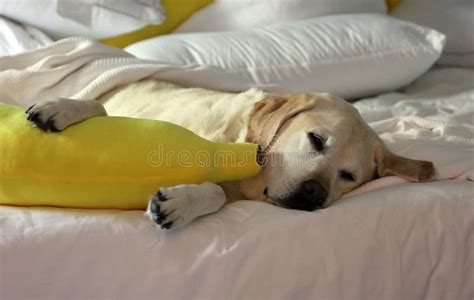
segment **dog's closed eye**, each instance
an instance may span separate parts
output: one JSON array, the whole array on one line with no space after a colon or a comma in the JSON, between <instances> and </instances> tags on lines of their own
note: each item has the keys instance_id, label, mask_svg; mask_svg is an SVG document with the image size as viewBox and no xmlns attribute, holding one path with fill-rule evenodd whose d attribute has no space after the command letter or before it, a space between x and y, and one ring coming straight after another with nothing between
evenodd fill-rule
<instances>
[{"instance_id":1,"label":"dog's closed eye","mask_svg":"<svg viewBox=\"0 0 474 300\"><path fill-rule=\"evenodd\" d=\"M309 132L308 135L308 137L313 147L317 152L321 152L324 151L325 145L325 139L319 135L315 133Z\"/></svg>"},{"instance_id":2,"label":"dog's closed eye","mask_svg":"<svg viewBox=\"0 0 474 300\"><path fill-rule=\"evenodd\" d=\"M356 181L355 175L352 173L345 170L341 170L340 172L339 170L339 177L344 180L347 181Z\"/></svg>"}]
</instances>

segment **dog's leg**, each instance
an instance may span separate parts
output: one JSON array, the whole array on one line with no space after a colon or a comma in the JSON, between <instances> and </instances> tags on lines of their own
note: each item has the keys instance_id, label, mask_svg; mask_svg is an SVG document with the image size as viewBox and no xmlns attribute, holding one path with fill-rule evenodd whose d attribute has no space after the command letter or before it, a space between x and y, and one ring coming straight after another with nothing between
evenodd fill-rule
<instances>
[{"instance_id":1,"label":"dog's leg","mask_svg":"<svg viewBox=\"0 0 474 300\"><path fill-rule=\"evenodd\" d=\"M174 229L182 227L189 223L197 217L218 211L226 203L226 196L222 187L216 184L206 182L198 185L193 184L176 186L167 188L161 188L156 195L150 198L146 214L149 218L163 229Z\"/></svg>"},{"instance_id":2,"label":"dog's leg","mask_svg":"<svg viewBox=\"0 0 474 300\"><path fill-rule=\"evenodd\" d=\"M39 103L30 107L26 112L28 116L28 120L44 131L53 132L61 131L73 124L78 123L92 117L99 116L106 116L107 114L105 109L102 104L94 100L77 100L60 98L60 99Z\"/></svg>"}]
</instances>

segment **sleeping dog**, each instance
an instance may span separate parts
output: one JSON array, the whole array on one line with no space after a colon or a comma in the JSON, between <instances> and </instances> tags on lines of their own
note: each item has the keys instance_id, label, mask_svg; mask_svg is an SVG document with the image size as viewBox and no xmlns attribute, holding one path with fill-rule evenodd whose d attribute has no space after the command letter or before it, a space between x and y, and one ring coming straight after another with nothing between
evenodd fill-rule
<instances>
[{"instance_id":1,"label":"sleeping dog","mask_svg":"<svg viewBox=\"0 0 474 300\"><path fill-rule=\"evenodd\" d=\"M396 175L413 182L430 181L435 172L432 162L414 160L398 156L389 151L380 139L364 121L354 107L341 98L327 94L291 94L276 96L269 96L260 91L254 90L239 94L226 93L201 89L187 88L154 80L145 80L118 88L97 100L83 101L67 99L59 99L37 104L27 110L28 120L45 131L61 131L69 126L95 116L107 116L103 103L120 111L120 105L130 101L139 103L148 98L148 104L156 107L153 118L169 121L185 127L208 139L219 142L247 142L260 144L266 162L256 177L233 182L189 184L163 188L157 187L158 191L149 201L146 215L163 229L175 229L183 226L200 216L215 212L227 203L241 199L264 201L283 207L311 211L326 207L346 193L375 178L390 175ZM124 112L132 116L134 112Z\"/></svg>"}]
</instances>

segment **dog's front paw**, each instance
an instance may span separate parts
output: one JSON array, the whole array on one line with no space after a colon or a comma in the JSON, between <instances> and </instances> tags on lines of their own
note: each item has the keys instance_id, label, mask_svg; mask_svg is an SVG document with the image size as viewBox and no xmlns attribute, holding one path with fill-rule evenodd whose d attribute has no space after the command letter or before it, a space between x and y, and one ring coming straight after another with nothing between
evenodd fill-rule
<instances>
[{"instance_id":1,"label":"dog's front paw","mask_svg":"<svg viewBox=\"0 0 474 300\"><path fill-rule=\"evenodd\" d=\"M56 105L55 101L50 101L41 103L30 106L26 111L27 116L27 120L31 122L39 128L47 132L56 132L60 131L66 127L61 125L58 119L59 112L58 105Z\"/></svg>"},{"instance_id":2,"label":"dog's front paw","mask_svg":"<svg viewBox=\"0 0 474 300\"><path fill-rule=\"evenodd\" d=\"M55 100L39 103L32 106L26 110L27 119L39 128L47 132L56 132L64 130L67 127L73 124L77 123L94 116L106 115L105 109L103 108L101 104L95 101L83 101L68 99L59 99Z\"/></svg>"},{"instance_id":3,"label":"dog's front paw","mask_svg":"<svg viewBox=\"0 0 474 300\"><path fill-rule=\"evenodd\" d=\"M175 187L173 188L161 188L156 195L150 198L146 214L157 224L163 229L175 229L183 226L192 221L195 217L192 212L192 205L187 194L184 187Z\"/></svg>"},{"instance_id":4,"label":"dog's front paw","mask_svg":"<svg viewBox=\"0 0 474 300\"><path fill-rule=\"evenodd\" d=\"M150 198L146 214L149 218L163 229L176 229L184 226L192 221L197 217L217 211L225 203L225 194L221 187L212 183L204 183L199 185L180 185L173 187L165 188L161 188L156 195Z\"/></svg>"}]
</instances>

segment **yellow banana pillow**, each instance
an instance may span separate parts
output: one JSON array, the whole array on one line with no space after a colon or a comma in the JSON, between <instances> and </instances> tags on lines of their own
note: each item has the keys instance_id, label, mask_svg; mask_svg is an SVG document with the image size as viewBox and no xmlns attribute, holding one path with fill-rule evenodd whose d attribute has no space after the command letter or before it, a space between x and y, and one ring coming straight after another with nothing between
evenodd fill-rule
<instances>
[{"instance_id":1,"label":"yellow banana pillow","mask_svg":"<svg viewBox=\"0 0 474 300\"><path fill-rule=\"evenodd\" d=\"M147 39L161 35L167 34L171 32L175 29L182 23L188 19L192 14L213 2L213 0L162 0L162 4L166 10L166 19L162 24L156 25L149 25L135 31L108 38L101 39L102 43L112 46L123 48L131 44Z\"/></svg>"},{"instance_id":2,"label":"yellow banana pillow","mask_svg":"<svg viewBox=\"0 0 474 300\"><path fill-rule=\"evenodd\" d=\"M261 170L256 160L258 146L254 144L216 143L204 139L186 129L168 122L120 117L95 117L70 127L60 133L46 133L30 124L26 119L23 108L0 104L0 204L28 206L43 205L65 207L90 208L145 209L148 197L157 192L159 187L188 183L200 183L204 181L217 182L242 179L256 175Z\"/></svg>"},{"instance_id":3,"label":"yellow banana pillow","mask_svg":"<svg viewBox=\"0 0 474 300\"><path fill-rule=\"evenodd\" d=\"M388 10L391 11L402 1L398 0L387 0L387 2Z\"/></svg>"}]
</instances>

